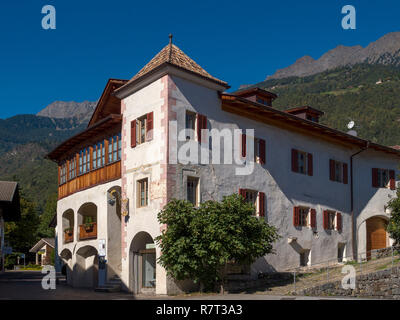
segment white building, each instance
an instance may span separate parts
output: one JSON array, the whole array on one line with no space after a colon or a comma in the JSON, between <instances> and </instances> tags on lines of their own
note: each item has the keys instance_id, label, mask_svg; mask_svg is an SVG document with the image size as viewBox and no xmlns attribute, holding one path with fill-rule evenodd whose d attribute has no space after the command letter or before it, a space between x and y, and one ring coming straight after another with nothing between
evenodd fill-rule
<instances>
[{"instance_id":1,"label":"white building","mask_svg":"<svg viewBox=\"0 0 400 320\"><path fill-rule=\"evenodd\" d=\"M263 257L251 266L249 275L256 277L259 272L280 271L303 265L312 265L354 257L369 250L387 247L391 244L384 228L389 215L384 208L390 197L395 195L395 180L400 152L393 148L379 145L319 124L319 119L324 113L310 107L295 108L283 112L271 107L276 95L253 87L233 93L223 93L229 86L225 82L212 77L171 42L130 80L109 80L86 130L63 143L47 156L59 164L59 197L57 213L58 254L68 266L68 281L75 286L97 286L100 240L105 240L105 255L108 279L119 276L125 289L135 292L154 291L158 294L173 293L186 288L187 284L177 283L167 278L165 270L155 262L161 253L154 240L166 226L161 226L157 220L157 214L171 198L187 199L197 204L202 201L216 199L238 192L256 205L258 216L277 227L282 238L275 244L276 254ZM211 150L220 150L222 155L229 147L229 139L219 141L216 135L209 137L200 135L201 128L233 136L234 142L241 150L233 155L240 159L246 157L246 164L230 164L223 158L225 164L181 163L184 148L203 146L203 154L213 159ZM255 156L250 158L254 137L235 134L235 130L254 129ZM237 175L237 169L250 165L253 158L257 161L248 175ZM183 133L182 142L174 139L176 133Z\"/></svg>"}]
</instances>

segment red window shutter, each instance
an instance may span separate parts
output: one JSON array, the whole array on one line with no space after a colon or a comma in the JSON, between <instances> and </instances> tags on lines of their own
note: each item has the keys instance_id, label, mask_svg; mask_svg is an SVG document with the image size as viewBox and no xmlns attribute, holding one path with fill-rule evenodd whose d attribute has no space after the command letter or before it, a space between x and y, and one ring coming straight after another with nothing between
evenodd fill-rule
<instances>
[{"instance_id":1,"label":"red window shutter","mask_svg":"<svg viewBox=\"0 0 400 320\"><path fill-rule=\"evenodd\" d=\"M153 138L153 112L147 114L147 121L146 138L148 140L152 140Z\"/></svg>"},{"instance_id":2,"label":"red window shutter","mask_svg":"<svg viewBox=\"0 0 400 320\"><path fill-rule=\"evenodd\" d=\"M377 168L373 168L372 171L372 187L376 188L380 187L378 185L378 170Z\"/></svg>"},{"instance_id":3,"label":"red window shutter","mask_svg":"<svg viewBox=\"0 0 400 320\"><path fill-rule=\"evenodd\" d=\"M313 157L311 153L309 153L307 154L308 162L307 160L308 168L308 174L309 176L313 176Z\"/></svg>"},{"instance_id":4,"label":"red window shutter","mask_svg":"<svg viewBox=\"0 0 400 320\"><path fill-rule=\"evenodd\" d=\"M331 159L329 161L329 165L330 179L331 181L335 181L335 161Z\"/></svg>"},{"instance_id":5,"label":"red window shutter","mask_svg":"<svg viewBox=\"0 0 400 320\"><path fill-rule=\"evenodd\" d=\"M296 149L292 149L292 160L291 158L292 162L292 171L297 172L298 172L298 151Z\"/></svg>"},{"instance_id":6,"label":"red window shutter","mask_svg":"<svg viewBox=\"0 0 400 320\"><path fill-rule=\"evenodd\" d=\"M137 147L136 146L136 120L133 120L131 123L131 148Z\"/></svg>"},{"instance_id":7,"label":"red window shutter","mask_svg":"<svg viewBox=\"0 0 400 320\"><path fill-rule=\"evenodd\" d=\"M197 132L198 140L201 144L202 140L201 131L203 129L207 129L207 117L203 115L199 114L197 114Z\"/></svg>"},{"instance_id":8,"label":"red window shutter","mask_svg":"<svg viewBox=\"0 0 400 320\"><path fill-rule=\"evenodd\" d=\"M315 209L311 209L311 228L315 229L316 227L316 211Z\"/></svg>"},{"instance_id":9,"label":"red window shutter","mask_svg":"<svg viewBox=\"0 0 400 320\"><path fill-rule=\"evenodd\" d=\"M202 118L203 123L202 124L202 129L206 129L208 128L207 121L207 117L203 115Z\"/></svg>"},{"instance_id":10,"label":"red window shutter","mask_svg":"<svg viewBox=\"0 0 400 320\"><path fill-rule=\"evenodd\" d=\"M390 188L391 190L395 190L396 189L395 176L395 172L394 170L390 170L389 172L390 184Z\"/></svg>"},{"instance_id":11,"label":"red window shutter","mask_svg":"<svg viewBox=\"0 0 400 320\"><path fill-rule=\"evenodd\" d=\"M328 228L328 212L329 211L325 210L323 212L323 226L324 230L327 230Z\"/></svg>"},{"instance_id":12,"label":"red window shutter","mask_svg":"<svg viewBox=\"0 0 400 320\"><path fill-rule=\"evenodd\" d=\"M246 157L246 134L242 134L241 138L242 142L241 140L242 150L242 157Z\"/></svg>"},{"instance_id":13,"label":"red window shutter","mask_svg":"<svg viewBox=\"0 0 400 320\"><path fill-rule=\"evenodd\" d=\"M293 224L295 227L299 226L300 222L299 211L299 207L294 207L293 210Z\"/></svg>"},{"instance_id":14,"label":"red window shutter","mask_svg":"<svg viewBox=\"0 0 400 320\"><path fill-rule=\"evenodd\" d=\"M338 231L342 231L342 214L338 212L336 216L336 227Z\"/></svg>"},{"instance_id":15,"label":"red window shutter","mask_svg":"<svg viewBox=\"0 0 400 320\"><path fill-rule=\"evenodd\" d=\"M266 216L265 215L265 193L261 192L259 192L259 215L262 217Z\"/></svg>"},{"instance_id":16,"label":"red window shutter","mask_svg":"<svg viewBox=\"0 0 400 320\"><path fill-rule=\"evenodd\" d=\"M196 119L197 125L196 123L197 127L197 133L198 141L201 142L201 133L202 119L202 115L198 114L197 115Z\"/></svg>"},{"instance_id":17,"label":"red window shutter","mask_svg":"<svg viewBox=\"0 0 400 320\"><path fill-rule=\"evenodd\" d=\"M265 140L261 139L259 141L260 158L260 162L262 165L266 163L266 144Z\"/></svg>"},{"instance_id":18,"label":"red window shutter","mask_svg":"<svg viewBox=\"0 0 400 320\"><path fill-rule=\"evenodd\" d=\"M344 184L348 184L348 167L347 163L343 163L343 182Z\"/></svg>"},{"instance_id":19,"label":"red window shutter","mask_svg":"<svg viewBox=\"0 0 400 320\"><path fill-rule=\"evenodd\" d=\"M246 190L244 189L239 189L239 196L240 194L243 198L244 200L246 197Z\"/></svg>"}]
</instances>

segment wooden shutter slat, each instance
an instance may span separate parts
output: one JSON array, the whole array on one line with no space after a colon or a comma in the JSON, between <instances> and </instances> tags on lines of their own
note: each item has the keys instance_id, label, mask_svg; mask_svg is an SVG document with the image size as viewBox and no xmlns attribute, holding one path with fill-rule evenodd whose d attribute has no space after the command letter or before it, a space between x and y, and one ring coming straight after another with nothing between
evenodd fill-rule
<instances>
[{"instance_id":1,"label":"wooden shutter slat","mask_svg":"<svg viewBox=\"0 0 400 320\"><path fill-rule=\"evenodd\" d=\"M136 146L136 120L133 120L131 123L131 148L135 148Z\"/></svg>"},{"instance_id":2,"label":"wooden shutter slat","mask_svg":"<svg viewBox=\"0 0 400 320\"><path fill-rule=\"evenodd\" d=\"M376 188L380 187L378 185L378 169L376 168L372 168L372 187Z\"/></svg>"},{"instance_id":3,"label":"wooden shutter slat","mask_svg":"<svg viewBox=\"0 0 400 320\"><path fill-rule=\"evenodd\" d=\"M390 188L391 190L395 190L396 189L395 180L395 172L394 170L390 170L389 172L390 184Z\"/></svg>"},{"instance_id":4,"label":"wooden shutter slat","mask_svg":"<svg viewBox=\"0 0 400 320\"><path fill-rule=\"evenodd\" d=\"M259 192L259 215L262 217L266 216L265 215L265 193L261 192Z\"/></svg>"},{"instance_id":5,"label":"wooden shutter slat","mask_svg":"<svg viewBox=\"0 0 400 320\"><path fill-rule=\"evenodd\" d=\"M242 157L246 157L246 134L242 134L241 138L242 142L241 141L242 149Z\"/></svg>"},{"instance_id":6,"label":"wooden shutter slat","mask_svg":"<svg viewBox=\"0 0 400 320\"><path fill-rule=\"evenodd\" d=\"M259 141L260 160L260 162L262 165L266 163L266 144L265 140L261 139Z\"/></svg>"},{"instance_id":7,"label":"wooden shutter slat","mask_svg":"<svg viewBox=\"0 0 400 320\"><path fill-rule=\"evenodd\" d=\"M201 134L202 120L202 116L201 114L197 114L196 116L197 128L197 133L198 141L201 142Z\"/></svg>"},{"instance_id":8,"label":"wooden shutter slat","mask_svg":"<svg viewBox=\"0 0 400 320\"><path fill-rule=\"evenodd\" d=\"M336 227L338 231L342 231L342 215L339 211L336 216Z\"/></svg>"},{"instance_id":9,"label":"wooden shutter slat","mask_svg":"<svg viewBox=\"0 0 400 320\"><path fill-rule=\"evenodd\" d=\"M329 161L329 165L330 179L331 181L335 181L335 161L331 159Z\"/></svg>"},{"instance_id":10,"label":"wooden shutter slat","mask_svg":"<svg viewBox=\"0 0 400 320\"><path fill-rule=\"evenodd\" d=\"M315 229L316 227L316 211L315 209L311 209L311 228Z\"/></svg>"},{"instance_id":11,"label":"wooden shutter slat","mask_svg":"<svg viewBox=\"0 0 400 320\"><path fill-rule=\"evenodd\" d=\"M347 163L343 163L343 182L344 184L348 184L348 167Z\"/></svg>"},{"instance_id":12,"label":"wooden shutter slat","mask_svg":"<svg viewBox=\"0 0 400 320\"><path fill-rule=\"evenodd\" d=\"M296 149L292 149L292 153L291 151L292 157L292 171L294 172L298 172L298 151Z\"/></svg>"},{"instance_id":13,"label":"wooden shutter slat","mask_svg":"<svg viewBox=\"0 0 400 320\"><path fill-rule=\"evenodd\" d=\"M197 132L198 140L201 144L202 141L201 130L207 128L207 117L203 115L199 114L198 113L196 118L197 124Z\"/></svg>"},{"instance_id":14,"label":"wooden shutter slat","mask_svg":"<svg viewBox=\"0 0 400 320\"><path fill-rule=\"evenodd\" d=\"M147 140L152 140L153 138L153 112L151 112L147 114L146 119L147 117L147 121L146 136Z\"/></svg>"},{"instance_id":15,"label":"wooden shutter slat","mask_svg":"<svg viewBox=\"0 0 400 320\"><path fill-rule=\"evenodd\" d=\"M299 207L294 207L293 210L293 224L295 227L299 226L300 222L299 215Z\"/></svg>"},{"instance_id":16,"label":"wooden shutter slat","mask_svg":"<svg viewBox=\"0 0 400 320\"><path fill-rule=\"evenodd\" d=\"M323 212L323 226L324 230L327 230L328 228L328 212L329 211L325 210Z\"/></svg>"},{"instance_id":17,"label":"wooden shutter slat","mask_svg":"<svg viewBox=\"0 0 400 320\"><path fill-rule=\"evenodd\" d=\"M309 176L313 176L313 155L310 153L307 154L308 162L307 160L308 168L308 174Z\"/></svg>"}]
</instances>

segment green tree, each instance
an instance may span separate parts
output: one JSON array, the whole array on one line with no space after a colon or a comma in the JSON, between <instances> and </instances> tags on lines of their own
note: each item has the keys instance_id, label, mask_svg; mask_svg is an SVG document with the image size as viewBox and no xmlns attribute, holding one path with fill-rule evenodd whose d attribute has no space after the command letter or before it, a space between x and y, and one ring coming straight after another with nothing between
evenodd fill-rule
<instances>
[{"instance_id":1,"label":"green tree","mask_svg":"<svg viewBox=\"0 0 400 320\"><path fill-rule=\"evenodd\" d=\"M57 208L57 193L52 193L48 198L45 206L44 211L40 217L40 223L38 229L38 233L39 237L44 238L52 238L56 235L55 234L54 228L50 228L49 225L56 212Z\"/></svg>"},{"instance_id":2,"label":"green tree","mask_svg":"<svg viewBox=\"0 0 400 320\"><path fill-rule=\"evenodd\" d=\"M395 241L394 245L396 246L400 245L400 188L397 188L396 195L396 197L391 199L388 204L388 208L392 209L391 210L391 213L388 225L387 230L390 235L391 238Z\"/></svg>"},{"instance_id":3,"label":"green tree","mask_svg":"<svg viewBox=\"0 0 400 320\"><path fill-rule=\"evenodd\" d=\"M39 240L38 236L37 231L40 221L39 217L37 213L37 205L33 202L29 200L21 193L20 203L21 211L21 219L16 222L5 222L5 242L12 247L14 251L25 253L27 253L32 246Z\"/></svg>"},{"instance_id":4,"label":"green tree","mask_svg":"<svg viewBox=\"0 0 400 320\"><path fill-rule=\"evenodd\" d=\"M197 210L190 202L174 199L170 201L158 215L159 222L168 226L156 240L161 248L162 254L159 259L159 263L163 266L171 277L178 280L192 279L196 283L200 283L202 288L213 289L217 283L221 283L221 291L223 291L223 285L225 281L227 264L232 262L243 265L248 265L252 263L258 258L273 252L273 243L279 238L276 228L266 223L264 219L254 217L255 209L253 205L245 202L240 195L232 195L224 198L221 202L209 201L202 203Z\"/></svg>"}]
</instances>

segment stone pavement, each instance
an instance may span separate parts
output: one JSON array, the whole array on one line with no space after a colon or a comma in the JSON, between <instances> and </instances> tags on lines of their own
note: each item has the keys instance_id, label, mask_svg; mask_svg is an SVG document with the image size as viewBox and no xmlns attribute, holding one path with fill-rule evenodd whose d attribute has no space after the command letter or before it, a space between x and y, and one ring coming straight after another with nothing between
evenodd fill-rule
<instances>
[{"instance_id":1,"label":"stone pavement","mask_svg":"<svg viewBox=\"0 0 400 320\"><path fill-rule=\"evenodd\" d=\"M138 295L122 292L110 293L96 292L91 289L73 288L65 284L65 281L59 281L55 290L44 290L41 285L42 278L43 276L40 271L10 271L0 274L0 300L17 300L21 299L28 300L142 300L146 299L165 300L331 300L344 299L342 298L328 297L313 297L287 296L260 294L227 294L223 295L215 294L199 294L172 296ZM345 298L347 300L360 300L355 298Z\"/></svg>"}]
</instances>

